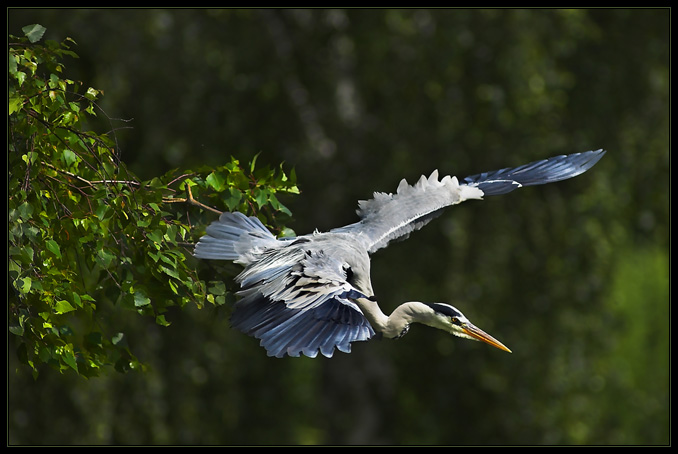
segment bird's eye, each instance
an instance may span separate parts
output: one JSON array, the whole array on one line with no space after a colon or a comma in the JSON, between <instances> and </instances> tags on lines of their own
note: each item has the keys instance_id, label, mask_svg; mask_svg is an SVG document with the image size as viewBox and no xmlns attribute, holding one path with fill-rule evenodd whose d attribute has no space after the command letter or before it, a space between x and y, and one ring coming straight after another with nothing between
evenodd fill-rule
<instances>
[{"instance_id":1,"label":"bird's eye","mask_svg":"<svg viewBox=\"0 0 678 454\"><path fill-rule=\"evenodd\" d=\"M457 325L461 325L461 323L458 317L451 317L451 320L452 324Z\"/></svg>"}]
</instances>

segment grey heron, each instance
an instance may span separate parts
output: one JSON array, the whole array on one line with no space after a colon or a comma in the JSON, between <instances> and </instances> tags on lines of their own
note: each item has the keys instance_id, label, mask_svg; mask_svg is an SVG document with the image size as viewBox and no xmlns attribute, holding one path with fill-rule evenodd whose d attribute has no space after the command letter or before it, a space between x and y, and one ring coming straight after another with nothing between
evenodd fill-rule
<instances>
[{"instance_id":1,"label":"grey heron","mask_svg":"<svg viewBox=\"0 0 678 454\"><path fill-rule=\"evenodd\" d=\"M258 339L270 356L317 356L318 352L330 358L336 349L349 354L352 342L369 340L379 333L386 338L398 338L405 334L412 323L419 323L443 330L459 337L483 341L495 347L510 352L506 346L475 326L456 307L443 303L407 302L399 306L388 316L380 309L374 294L370 278L370 255L395 240L404 239L436 217L447 207L467 200L508 193L520 187L556 182L582 174L598 162L605 152L598 150L553 157L521 166L473 175L460 180L449 176L439 179L437 169L428 177L422 176L416 184L410 185L403 179L394 194L376 192L371 200L359 201L358 222L322 233L318 232L293 238L277 238L255 217L249 217L239 212L226 212L210 225L195 247L194 254L196 258L233 261L245 267L235 279L241 288L230 320L233 327Z\"/></svg>"}]
</instances>

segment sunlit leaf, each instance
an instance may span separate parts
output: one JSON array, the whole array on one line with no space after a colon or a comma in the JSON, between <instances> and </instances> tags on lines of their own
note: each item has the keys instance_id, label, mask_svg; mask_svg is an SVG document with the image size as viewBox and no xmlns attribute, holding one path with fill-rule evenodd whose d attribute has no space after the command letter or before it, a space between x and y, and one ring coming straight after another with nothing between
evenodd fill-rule
<instances>
[{"instance_id":1,"label":"sunlit leaf","mask_svg":"<svg viewBox=\"0 0 678 454\"><path fill-rule=\"evenodd\" d=\"M38 24L33 24L22 27L22 30L31 43L35 43L39 41L43 36L46 30L46 28Z\"/></svg>"},{"instance_id":2,"label":"sunlit leaf","mask_svg":"<svg viewBox=\"0 0 678 454\"><path fill-rule=\"evenodd\" d=\"M61 251L59 245L56 241L52 239L49 239L45 241L45 246L55 255L59 258L61 257Z\"/></svg>"},{"instance_id":3,"label":"sunlit leaf","mask_svg":"<svg viewBox=\"0 0 678 454\"><path fill-rule=\"evenodd\" d=\"M213 189L220 192L225 188L226 178L222 173L218 172L212 172L207 176L206 181Z\"/></svg>"},{"instance_id":4,"label":"sunlit leaf","mask_svg":"<svg viewBox=\"0 0 678 454\"><path fill-rule=\"evenodd\" d=\"M70 312L76 310L76 308L71 305L69 301L63 300L59 300L55 305L55 312L58 314L62 314Z\"/></svg>"},{"instance_id":5,"label":"sunlit leaf","mask_svg":"<svg viewBox=\"0 0 678 454\"><path fill-rule=\"evenodd\" d=\"M145 295L142 291L138 290L137 290L134 295L134 302L135 306L140 307L142 307L150 304L151 303L151 299Z\"/></svg>"}]
</instances>

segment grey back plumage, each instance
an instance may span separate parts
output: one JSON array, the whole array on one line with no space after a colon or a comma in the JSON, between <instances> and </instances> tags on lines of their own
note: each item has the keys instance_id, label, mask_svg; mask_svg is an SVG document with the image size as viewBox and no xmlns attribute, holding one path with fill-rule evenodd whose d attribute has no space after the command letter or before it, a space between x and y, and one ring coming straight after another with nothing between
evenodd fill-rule
<instances>
[{"instance_id":1,"label":"grey back plumage","mask_svg":"<svg viewBox=\"0 0 678 454\"><path fill-rule=\"evenodd\" d=\"M249 217L236 212L222 214L219 220L209 226L205 235L196 246L194 255L199 258L231 260L244 264L245 268L235 279L241 287L231 321L233 327L258 339L270 356L315 356L319 353L331 358L335 349L349 353L351 342L368 340L376 333L353 300L372 297L369 282L369 259L366 252L361 250L350 235L331 233L319 233L286 240L276 240L256 217ZM358 276L367 276L367 284Z\"/></svg>"},{"instance_id":2,"label":"grey back plumage","mask_svg":"<svg viewBox=\"0 0 678 454\"><path fill-rule=\"evenodd\" d=\"M370 296L349 282L349 273L353 272L348 262L359 254L352 254L350 245L345 245L348 249L333 250L330 243L327 252L323 247L323 241L302 240L291 243L282 249L266 251L258 261L247 267L236 279L241 285L240 297L231 320L234 327L261 340L261 344L271 356L298 356L302 354L313 358L320 351L324 356L331 357L335 348L350 353L350 342L370 339L375 333L353 300ZM336 238L334 242L341 243L343 238ZM330 241L332 237L320 233Z\"/></svg>"},{"instance_id":3,"label":"grey back plumage","mask_svg":"<svg viewBox=\"0 0 678 454\"><path fill-rule=\"evenodd\" d=\"M553 157L518 167L473 175L462 180L449 176L439 179L437 170L412 185L403 180L394 194L375 193L373 199L359 202L359 222L324 233L316 233L289 239L276 239L256 217L248 217L241 213L223 213L218 220L210 225L196 246L194 256L205 259L232 260L245 266L236 279L242 288L231 319L233 327L260 340L270 356L315 356L319 353L330 358L335 349L349 353L351 342L368 340L376 333L356 301L373 299L369 274L369 255L393 241L403 239L441 214L443 209L470 199L481 199L485 196L503 194L522 186L538 185L571 178L588 170L603 156L604 150Z\"/></svg>"}]
</instances>

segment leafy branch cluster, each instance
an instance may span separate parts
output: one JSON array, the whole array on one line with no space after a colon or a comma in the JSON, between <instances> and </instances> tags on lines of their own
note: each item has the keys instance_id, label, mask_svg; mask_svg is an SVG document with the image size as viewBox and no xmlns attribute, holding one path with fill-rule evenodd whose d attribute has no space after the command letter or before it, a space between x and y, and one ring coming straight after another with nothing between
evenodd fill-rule
<instances>
[{"instance_id":1,"label":"leafy branch cluster","mask_svg":"<svg viewBox=\"0 0 678 454\"><path fill-rule=\"evenodd\" d=\"M184 307L189 301L201 306L207 301L217 305L225 303L228 293L222 282L207 282L199 276L191 256L192 245L202 232L191 225L204 225L215 218L214 212L239 210L257 216L279 234L294 234L283 226L291 214L278 198L280 194L298 193L293 170L288 176L282 169L255 168L256 158L246 167L233 157L223 167L176 171L142 182L120 161L114 134L86 130L87 121L103 113L97 103L102 91L64 77L63 57L78 57L71 49L74 40L40 42L45 29L38 25L24 27L25 37L10 36L9 57L8 231L9 331L18 341L18 357L37 374L44 363L60 371L72 370L83 376L96 376L111 364L119 371L144 368L126 341L123 324L116 322L115 313L136 313L153 317L159 325L167 325L166 312L172 306Z\"/></svg>"}]
</instances>

